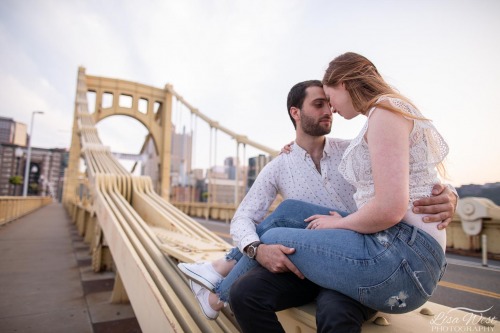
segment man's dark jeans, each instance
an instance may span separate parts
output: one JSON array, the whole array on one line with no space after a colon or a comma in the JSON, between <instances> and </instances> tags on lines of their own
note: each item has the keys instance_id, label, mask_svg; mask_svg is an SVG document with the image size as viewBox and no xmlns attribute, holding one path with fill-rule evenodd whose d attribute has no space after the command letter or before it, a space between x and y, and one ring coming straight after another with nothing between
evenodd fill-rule
<instances>
[{"instance_id":1,"label":"man's dark jeans","mask_svg":"<svg viewBox=\"0 0 500 333\"><path fill-rule=\"evenodd\" d=\"M317 332L324 333L337 332L360 332L362 323L375 315L376 311L366 307L351 298L333 290L323 289L306 279L302 280L292 273L274 274L259 265L237 280L230 289L230 305L241 328L244 333L281 333L285 332L278 320L275 312L309 303L316 299L317 306L316 313Z\"/></svg>"}]
</instances>

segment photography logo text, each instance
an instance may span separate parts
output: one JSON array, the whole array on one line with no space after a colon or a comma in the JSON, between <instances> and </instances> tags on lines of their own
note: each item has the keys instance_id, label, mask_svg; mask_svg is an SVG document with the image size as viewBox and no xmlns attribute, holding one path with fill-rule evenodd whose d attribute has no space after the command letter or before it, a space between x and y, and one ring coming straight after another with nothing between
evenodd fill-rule
<instances>
[{"instance_id":1,"label":"photography logo text","mask_svg":"<svg viewBox=\"0 0 500 333\"><path fill-rule=\"evenodd\" d=\"M485 310L477 310L461 307L453 308L445 312L441 312L434 317L430 322L432 328L432 332L494 332L495 329L494 324L497 318L485 316L486 312L492 309L493 306Z\"/></svg>"}]
</instances>

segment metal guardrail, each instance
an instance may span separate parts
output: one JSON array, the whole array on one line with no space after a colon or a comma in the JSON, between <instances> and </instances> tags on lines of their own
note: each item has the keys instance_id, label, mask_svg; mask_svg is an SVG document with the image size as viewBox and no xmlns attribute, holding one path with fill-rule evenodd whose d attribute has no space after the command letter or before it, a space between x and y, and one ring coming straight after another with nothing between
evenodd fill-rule
<instances>
[{"instance_id":1,"label":"metal guardrail","mask_svg":"<svg viewBox=\"0 0 500 333\"><path fill-rule=\"evenodd\" d=\"M53 198L49 197L30 197L8 196L0 196L0 225L10 222L32 212L37 209L49 204L53 202Z\"/></svg>"}]
</instances>

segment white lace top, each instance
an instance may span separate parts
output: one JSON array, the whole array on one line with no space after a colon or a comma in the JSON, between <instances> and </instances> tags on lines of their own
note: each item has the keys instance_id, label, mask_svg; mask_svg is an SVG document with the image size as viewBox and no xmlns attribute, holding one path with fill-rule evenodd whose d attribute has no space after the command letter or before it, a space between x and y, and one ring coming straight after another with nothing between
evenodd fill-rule
<instances>
[{"instance_id":1,"label":"white lace top","mask_svg":"<svg viewBox=\"0 0 500 333\"><path fill-rule=\"evenodd\" d=\"M433 185L440 182L438 176L436 166L443 161L449 150L448 145L430 121L406 117L415 123L410 134L409 149L410 156L409 161L409 196L408 211L404 221L414 224L428 232L436 238L437 227L434 223L423 223L420 216L411 212L412 202L423 197L430 197ZM375 192L368 146L365 137L369 124L370 115L377 108L373 107L369 112L367 121L358 136L352 140L345 152L339 165L339 170L346 180L356 188L354 196L358 209L368 202L374 196ZM410 104L400 99L383 96L377 101L387 100L395 107L410 115L423 118L422 114ZM439 232L438 240L444 248L442 234L445 232Z\"/></svg>"}]
</instances>

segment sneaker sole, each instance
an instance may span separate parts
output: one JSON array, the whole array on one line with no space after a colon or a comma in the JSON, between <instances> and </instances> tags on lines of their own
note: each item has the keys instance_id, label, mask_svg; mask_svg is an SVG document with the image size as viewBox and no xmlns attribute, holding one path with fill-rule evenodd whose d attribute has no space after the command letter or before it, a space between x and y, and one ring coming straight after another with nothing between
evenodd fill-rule
<instances>
[{"instance_id":1,"label":"sneaker sole","mask_svg":"<svg viewBox=\"0 0 500 333\"><path fill-rule=\"evenodd\" d=\"M203 286L209 290L214 292L215 286L211 282L207 280L202 276L201 276L185 267L184 265L178 265L178 267L181 271L183 273L195 282Z\"/></svg>"},{"instance_id":2,"label":"sneaker sole","mask_svg":"<svg viewBox=\"0 0 500 333\"><path fill-rule=\"evenodd\" d=\"M208 320L215 320L218 318L219 312L215 317L211 317L206 314L203 307L199 301L198 302L197 296L193 288L193 280L190 280L189 283L190 288L192 292L197 300L197 302L201 310L201 311Z\"/></svg>"}]
</instances>

